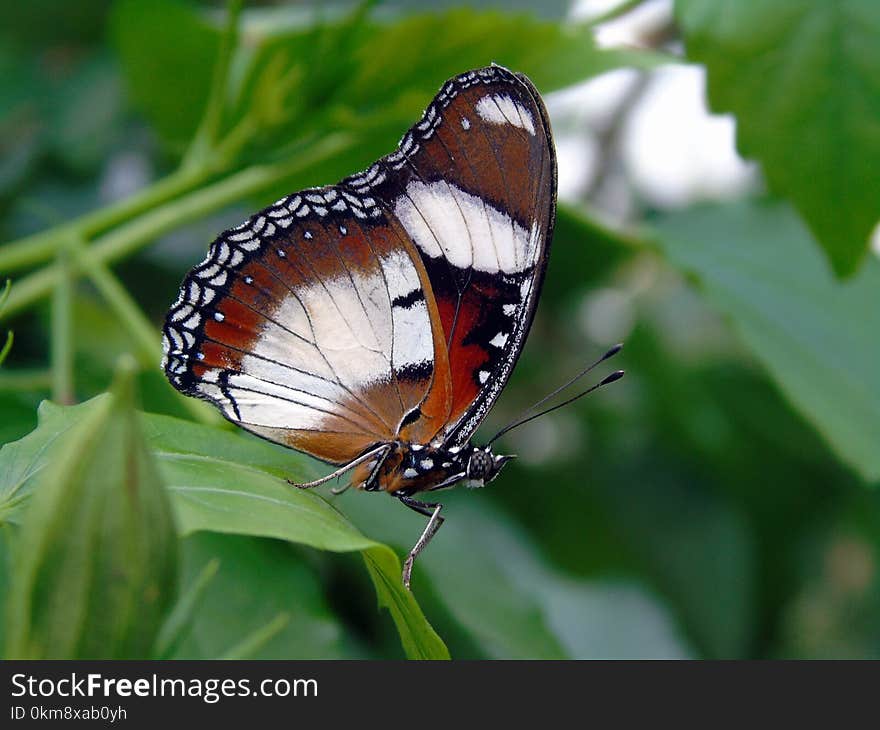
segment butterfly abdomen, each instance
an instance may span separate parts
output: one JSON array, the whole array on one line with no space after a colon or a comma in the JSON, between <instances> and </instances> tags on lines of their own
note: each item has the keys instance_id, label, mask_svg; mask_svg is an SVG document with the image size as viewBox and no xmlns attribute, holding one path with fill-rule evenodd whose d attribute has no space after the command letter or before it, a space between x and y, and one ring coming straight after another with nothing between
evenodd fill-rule
<instances>
[{"instance_id":1,"label":"butterfly abdomen","mask_svg":"<svg viewBox=\"0 0 880 730\"><path fill-rule=\"evenodd\" d=\"M369 491L385 491L391 493L413 494L433 489L456 476L460 478L466 473L467 459L472 447L454 447L450 448L401 442L395 442L387 454L359 465L352 473L351 484L355 487Z\"/></svg>"}]
</instances>

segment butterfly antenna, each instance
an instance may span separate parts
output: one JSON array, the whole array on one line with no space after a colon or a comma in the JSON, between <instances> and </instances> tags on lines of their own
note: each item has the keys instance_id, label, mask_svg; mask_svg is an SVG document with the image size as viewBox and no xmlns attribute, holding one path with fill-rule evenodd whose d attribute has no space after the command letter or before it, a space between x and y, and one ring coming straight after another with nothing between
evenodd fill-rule
<instances>
[{"instance_id":1,"label":"butterfly antenna","mask_svg":"<svg viewBox=\"0 0 880 730\"><path fill-rule=\"evenodd\" d=\"M623 344L617 344L606 352L602 357L587 367L565 383L552 391L523 412L518 418L498 432L488 441L487 445L491 444L501 436L515 428L539 417L547 414L573 402L594 391L623 377L625 371L619 370L614 372L597 384L578 394L550 408L532 415L528 415L582 378L600 364L617 354L622 348Z\"/></svg>"},{"instance_id":2,"label":"butterfly antenna","mask_svg":"<svg viewBox=\"0 0 880 730\"><path fill-rule=\"evenodd\" d=\"M504 428L493 436L487 443L488 446L503 435L515 428L561 408L604 386L616 381L623 377L625 373L623 370L617 370L596 384L586 390L552 407L538 413L514 422Z\"/></svg>"}]
</instances>

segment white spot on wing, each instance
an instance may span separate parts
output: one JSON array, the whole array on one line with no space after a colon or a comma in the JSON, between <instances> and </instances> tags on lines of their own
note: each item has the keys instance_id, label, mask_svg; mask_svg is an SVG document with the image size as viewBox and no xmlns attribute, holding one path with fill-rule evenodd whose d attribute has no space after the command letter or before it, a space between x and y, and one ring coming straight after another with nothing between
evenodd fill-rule
<instances>
[{"instance_id":1,"label":"white spot on wing","mask_svg":"<svg viewBox=\"0 0 880 730\"><path fill-rule=\"evenodd\" d=\"M432 259L442 255L459 268L473 268L479 271L513 273L525 270L535 262L540 241L540 227L536 222L528 232L506 213L486 203L481 199L445 182L425 183L415 179L407 185L407 195L399 197L395 203L395 213L419 248Z\"/></svg>"},{"instance_id":2,"label":"white spot on wing","mask_svg":"<svg viewBox=\"0 0 880 730\"><path fill-rule=\"evenodd\" d=\"M387 283L390 296L392 300L406 296L421 288L421 283L414 265L405 251L395 250L388 255L382 258L381 263Z\"/></svg>"},{"instance_id":3,"label":"white spot on wing","mask_svg":"<svg viewBox=\"0 0 880 730\"><path fill-rule=\"evenodd\" d=\"M509 334L505 333L497 333L490 342L490 345L500 349L504 347L508 339Z\"/></svg>"},{"instance_id":4,"label":"white spot on wing","mask_svg":"<svg viewBox=\"0 0 880 730\"><path fill-rule=\"evenodd\" d=\"M394 306L391 311L394 336L392 358L395 368L399 370L408 365L415 365L433 361L433 342L430 319L425 300L421 298L408 307ZM392 251L389 255L382 257L381 264L391 301L408 296L413 292L421 289L421 282L414 264L404 251Z\"/></svg>"},{"instance_id":5,"label":"white spot on wing","mask_svg":"<svg viewBox=\"0 0 880 730\"><path fill-rule=\"evenodd\" d=\"M535 132L534 120L530 111L519 102L514 100L508 95L495 94L482 97L476 104L476 110L480 117L491 123L502 125L507 124L524 129L534 136Z\"/></svg>"},{"instance_id":6,"label":"white spot on wing","mask_svg":"<svg viewBox=\"0 0 880 730\"><path fill-rule=\"evenodd\" d=\"M396 370L408 365L415 365L433 361L433 343L430 320L425 301L421 299L409 308L394 307L392 313L394 328L393 360Z\"/></svg>"}]
</instances>

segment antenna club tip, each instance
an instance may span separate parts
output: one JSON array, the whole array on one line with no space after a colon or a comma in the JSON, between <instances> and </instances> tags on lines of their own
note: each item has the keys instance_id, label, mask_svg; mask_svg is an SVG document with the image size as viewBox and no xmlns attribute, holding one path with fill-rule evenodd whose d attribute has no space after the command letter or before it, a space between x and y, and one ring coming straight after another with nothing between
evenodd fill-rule
<instances>
[{"instance_id":1,"label":"antenna club tip","mask_svg":"<svg viewBox=\"0 0 880 730\"><path fill-rule=\"evenodd\" d=\"M605 378L601 381L600 385L606 385L616 381L620 379L624 376L625 372L624 370L619 370L612 373Z\"/></svg>"},{"instance_id":2,"label":"antenna club tip","mask_svg":"<svg viewBox=\"0 0 880 730\"><path fill-rule=\"evenodd\" d=\"M623 343L618 343L608 350L603 356L600 361L600 362L608 359L620 352L623 347Z\"/></svg>"}]
</instances>

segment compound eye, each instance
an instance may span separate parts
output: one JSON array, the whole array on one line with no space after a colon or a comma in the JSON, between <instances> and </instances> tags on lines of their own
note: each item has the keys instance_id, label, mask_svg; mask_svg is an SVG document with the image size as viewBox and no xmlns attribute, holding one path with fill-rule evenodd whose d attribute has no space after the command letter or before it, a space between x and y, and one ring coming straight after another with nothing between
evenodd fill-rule
<instances>
[{"instance_id":1,"label":"compound eye","mask_svg":"<svg viewBox=\"0 0 880 730\"><path fill-rule=\"evenodd\" d=\"M478 480L483 478L488 474L492 467L492 462L491 457L481 451L475 451L470 457L467 470L469 478Z\"/></svg>"}]
</instances>

